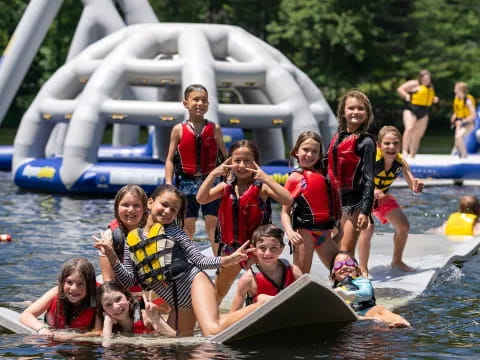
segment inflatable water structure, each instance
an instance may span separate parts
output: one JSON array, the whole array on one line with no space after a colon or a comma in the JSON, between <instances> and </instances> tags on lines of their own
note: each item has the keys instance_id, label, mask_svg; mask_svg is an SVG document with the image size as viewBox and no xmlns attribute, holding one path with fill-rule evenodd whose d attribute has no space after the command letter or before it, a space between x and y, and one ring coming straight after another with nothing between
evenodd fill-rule
<instances>
[{"instance_id":1,"label":"inflatable water structure","mask_svg":"<svg viewBox=\"0 0 480 360\"><path fill-rule=\"evenodd\" d=\"M208 89L210 106L206 118L221 125L227 138L243 138L242 128L251 131L253 139L259 146L268 173L286 176L285 146L291 147L294 140L304 130L318 131L327 145L336 128L336 119L320 91L309 78L276 49L238 27L226 25L159 23L147 0L120 0L115 3L110 0L83 0L84 8L71 45L67 60L43 86L21 120L14 143L12 170L15 183L20 187L50 192L114 193L122 186L129 183L139 184L149 190L164 182L163 162L167 153L171 127L186 119L186 111L181 102L183 89L191 83L201 83ZM19 69L18 59L23 58L25 47L38 48L49 25L61 5L59 0L31 0L11 40L0 67L0 89L13 87L12 83L19 83L29 64L22 63L23 69ZM113 127L112 146L102 146L103 133L111 123ZM148 127L149 144L138 146L140 127ZM227 93L239 103L224 103L219 100L221 93ZM121 9L121 16L115 5Z\"/></svg>"}]
</instances>

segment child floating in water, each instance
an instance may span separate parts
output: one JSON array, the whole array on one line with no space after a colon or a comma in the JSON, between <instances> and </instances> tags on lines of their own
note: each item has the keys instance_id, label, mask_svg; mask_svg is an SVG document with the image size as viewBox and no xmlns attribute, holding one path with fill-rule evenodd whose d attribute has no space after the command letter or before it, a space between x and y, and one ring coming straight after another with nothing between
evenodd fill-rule
<instances>
[{"instance_id":1,"label":"child floating in water","mask_svg":"<svg viewBox=\"0 0 480 360\"><path fill-rule=\"evenodd\" d=\"M266 224L257 228L253 234L251 242L255 249L255 253L257 260L257 264L252 266L240 279L232 302L231 311L235 311L241 309L245 300L249 303L256 302L258 295L263 294L273 296L277 294L296 280L302 273L300 269L295 265L290 265L286 259L278 259L284 249L283 236L283 230L272 224Z\"/></svg>"},{"instance_id":2,"label":"child floating in water","mask_svg":"<svg viewBox=\"0 0 480 360\"><path fill-rule=\"evenodd\" d=\"M361 272L356 260L346 251L339 251L332 261L331 268L331 278L333 281L333 287L338 294L346 301L350 303L352 307L362 319L373 319L387 323L391 328L402 327L410 327L410 323L405 319L399 315L392 312L383 306L377 305L371 281L366 278L361 277Z\"/></svg>"},{"instance_id":3,"label":"child floating in water","mask_svg":"<svg viewBox=\"0 0 480 360\"><path fill-rule=\"evenodd\" d=\"M448 220L443 225L438 228L432 229L428 232L456 236L480 236L480 224L478 221L480 214L480 201L474 196L464 196L460 198L457 212L450 215Z\"/></svg>"}]
</instances>

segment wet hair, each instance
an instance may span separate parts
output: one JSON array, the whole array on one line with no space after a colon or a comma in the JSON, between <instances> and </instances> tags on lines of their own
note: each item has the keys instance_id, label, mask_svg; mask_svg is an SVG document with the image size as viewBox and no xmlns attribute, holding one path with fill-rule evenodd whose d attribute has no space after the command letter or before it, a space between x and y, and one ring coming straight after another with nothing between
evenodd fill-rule
<instances>
[{"instance_id":1,"label":"wet hair","mask_svg":"<svg viewBox=\"0 0 480 360\"><path fill-rule=\"evenodd\" d=\"M369 127L373 122L373 113L370 101L366 94L357 89L353 89L346 93L341 100L338 106L337 113L337 118L339 125L339 132L347 131L347 124L345 114L345 110L346 102L348 98L355 98L363 103L365 107L366 113L366 121L358 128L356 133L365 133Z\"/></svg>"},{"instance_id":2,"label":"wet hair","mask_svg":"<svg viewBox=\"0 0 480 360\"><path fill-rule=\"evenodd\" d=\"M277 226L273 224L265 224L260 226L253 232L251 242L252 245L255 246L264 238L268 237L272 237L278 240L279 243L283 248L284 244L283 238L285 233Z\"/></svg>"},{"instance_id":3,"label":"wet hair","mask_svg":"<svg viewBox=\"0 0 480 360\"><path fill-rule=\"evenodd\" d=\"M184 194L178 189L174 186L169 184L164 184L157 187L152 193L149 197L154 200L159 196L165 192L170 192L174 194L179 198L181 203L180 208L177 215L175 223L181 228L183 228L184 222L184 218L186 207L186 198Z\"/></svg>"},{"instance_id":4,"label":"wet hair","mask_svg":"<svg viewBox=\"0 0 480 360\"><path fill-rule=\"evenodd\" d=\"M383 137L389 133L394 133L397 138L398 136L398 138L401 143L402 139L402 136L399 130L394 126L386 125L388 126L384 126L379 130L377 138L377 143L380 144L382 143Z\"/></svg>"},{"instance_id":5,"label":"wet hair","mask_svg":"<svg viewBox=\"0 0 480 360\"><path fill-rule=\"evenodd\" d=\"M140 200L144 211L141 222L140 221L139 227L143 227L145 225L148 214L148 210L147 201L148 199L144 189L137 185L125 185L117 192L115 197L114 204L114 214L115 218L120 226L125 230L127 230L126 227L122 222L119 215L119 205L124 196L128 193L132 195L136 198Z\"/></svg>"},{"instance_id":6,"label":"wet hair","mask_svg":"<svg viewBox=\"0 0 480 360\"><path fill-rule=\"evenodd\" d=\"M116 281L108 281L99 286L96 290L96 304L97 304L96 308L97 314L102 321L104 320L104 311L102 303L102 299L105 294L116 291L120 292L125 295L130 304L130 315L133 319L134 315L134 311L137 300L133 298L133 297L129 290Z\"/></svg>"},{"instance_id":7,"label":"wet hair","mask_svg":"<svg viewBox=\"0 0 480 360\"><path fill-rule=\"evenodd\" d=\"M63 311L63 317L67 326L72 321L74 316L82 312L86 307L95 307L96 281L96 276L94 267L92 263L86 259L81 257L73 258L69 260L64 264L58 277L58 290L59 306L57 306L55 317L55 328L57 325L58 313ZM64 286L66 278L77 272L78 272L85 282L86 295L84 299L82 299L82 303L79 311L74 311L73 306L67 298L64 292Z\"/></svg>"},{"instance_id":8,"label":"wet hair","mask_svg":"<svg viewBox=\"0 0 480 360\"><path fill-rule=\"evenodd\" d=\"M478 199L474 196L464 196L460 198L459 204L458 211L462 213L473 214L479 216L480 216L480 203Z\"/></svg>"},{"instance_id":9,"label":"wet hair","mask_svg":"<svg viewBox=\"0 0 480 360\"><path fill-rule=\"evenodd\" d=\"M205 92L207 95L208 97L208 92L206 88L203 85L199 84L192 84L188 86L187 86L184 92L184 100L187 100L190 93L196 91L201 92Z\"/></svg>"},{"instance_id":10,"label":"wet hair","mask_svg":"<svg viewBox=\"0 0 480 360\"><path fill-rule=\"evenodd\" d=\"M431 75L430 71L426 69L423 69L419 71L418 76L418 81L420 85L422 82L422 78L427 75L431 76Z\"/></svg>"},{"instance_id":11,"label":"wet hair","mask_svg":"<svg viewBox=\"0 0 480 360\"><path fill-rule=\"evenodd\" d=\"M290 156L295 158L298 160L296 154L298 151L302 143L310 139L318 143L319 145L319 157L318 161L314 164L313 168L318 170L322 169L322 165L323 155L322 148L323 144L320 135L313 131L304 131L299 135L295 144L290 153Z\"/></svg>"},{"instance_id":12,"label":"wet hair","mask_svg":"<svg viewBox=\"0 0 480 360\"><path fill-rule=\"evenodd\" d=\"M455 82L455 87L459 87L460 91L463 92L465 96L468 94L468 87L466 83L464 82L457 82L456 84Z\"/></svg>"},{"instance_id":13,"label":"wet hair","mask_svg":"<svg viewBox=\"0 0 480 360\"><path fill-rule=\"evenodd\" d=\"M334 282L333 287L337 287L335 286L339 283L335 278L333 271L334 266L336 257L339 255L347 255L355 262L357 270L357 274L359 271L358 263L354 256L352 256L350 252L343 250L338 250L332 258L329 269L329 272L331 280Z\"/></svg>"}]
</instances>

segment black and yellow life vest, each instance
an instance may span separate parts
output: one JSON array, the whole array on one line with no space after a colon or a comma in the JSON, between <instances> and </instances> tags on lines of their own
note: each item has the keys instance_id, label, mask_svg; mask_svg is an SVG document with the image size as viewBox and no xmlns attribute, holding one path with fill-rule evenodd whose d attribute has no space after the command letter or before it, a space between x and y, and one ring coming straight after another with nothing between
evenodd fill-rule
<instances>
[{"instance_id":1,"label":"black and yellow life vest","mask_svg":"<svg viewBox=\"0 0 480 360\"><path fill-rule=\"evenodd\" d=\"M403 160L400 154L398 154L392 164L391 169L385 169L385 164L382 152L380 148L377 148L375 163L375 175L374 180L375 188L380 190L384 192L387 192L389 188L398 176L402 171L403 167Z\"/></svg>"},{"instance_id":2,"label":"black and yellow life vest","mask_svg":"<svg viewBox=\"0 0 480 360\"><path fill-rule=\"evenodd\" d=\"M466 213L456 212L451 214L447 222L445 230L445 235L470 236L474 236L474 227L476 223L477 219L477 215Z\"/></svg>"},{"instance_id":3,"label":"black and yellow life vest","mask_svg":"<svg viewBox=\"0 0 480 360\"><path fill-rule=\"evenodd\" d=\"M140 228L130 231L127 237L127 243L129 247L131 257L135 272L140 284L147 288L155 281L162 281L171 282L179 275L192 266L186 259L182 249L175 241L165 234L164 229L162 224L156 223L151 228L146 238L143 235L143 229Z\"/></svg>"},{"instance_id":4,"label":"black and yellow life vest","mask_svg":"<svg viewBox=\"0 0 480 360\"><path fill-rule=\"evenodd\" d=\"M466 103L466 99L469 98L475 110L476 106L476 102L475 99L472 95L468 94L466 98L462 99L455 97L454 101L453 102L453 110L456 118L459 119L464 119L470 116L470 111Z\"/></svg>"},{"instance_id":5,"label":"black and yellow life vest","mask_svg":"<svg viewBox=\"0 0 480 360\"><path fill-rule=\"evenodd\" d=\"M426 106L428 107L432 105L435 96L435 92L433 87L432 86L428 87L424 85L420 85L417 91L416 92L411 94L411 104L419 106Z\"/></svg>"}]
</instances>

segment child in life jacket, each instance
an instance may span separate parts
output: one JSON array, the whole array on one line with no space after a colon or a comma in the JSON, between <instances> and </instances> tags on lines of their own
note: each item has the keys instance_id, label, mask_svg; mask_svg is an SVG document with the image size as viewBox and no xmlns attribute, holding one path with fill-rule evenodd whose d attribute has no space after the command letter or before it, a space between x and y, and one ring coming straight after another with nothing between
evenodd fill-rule
<instances>
[{"instance_id":1,"label":"child in life jacket","mask_svg":"<svg viewBox=\"0 0 480 360\"><path fill-rule=\"evenodd\" d=\"M474 130L476 111L475 113L476 103L475 99L472 95L468 94L468 88L466 83L462 82L457 82L454 87L455 97L453 103L453 112L450 119L452 126L455 130L455 148L457 151L460 158L464 158L467 157L467 151L465 143L465 139L470 132Z\"/></svg>"},{"instance_id":2,"label":"child in life jacket","mask_svg":"<svg viewBox=\"0 0 480 360\"><path fill-rule=\"evenodd\" d=\"M40 335L56 335L55 331L59 329L75 329L83 332L94 329L98 334L101 330L101 322L96 316L95 303L96 285L95 270L93 265L87 260L83 258L73 258L65 263L62 268L58 278L58 285L48 291L23 311L19 318L20 322L34 330ZM45 312L45 323L37 318Z\"/></svg>"},{"instance_id":3,"label":"child in life jacket","mask_svg":"<svg viewBox=\"0 0 480 360\"><path fill-rule=\"evenodd\" d=\"M347 252L343 251L339 251L333 259L330 269L334 290L347 302L348 302L361 319L374 319L388 324L390 328L403 327L410 327L410 323L405 319L399 315L392 312L384 306L376 305L376 301L372 284L370 280L361 276L361 272L356 260Z\"/></svg>"},{"instance_id":4,"label":"child in life jacket","mask_svg":"<svg viewBox=\"0 0 480 360\"><path fill-rule=\"evenodd\" d=\"M311 268L314 249L327 268L330 264L332 257L338 250L338 246L332 238L332 231L337 226L340 219L340 202L338 189L335 182L330 181L322 165L322 141L319 135L312 131L307 131L300 134L290 154L293 157L297 159L299 167L290 174L286 182L285 187L292 195L294 202L292 206L283 206L281 216L282 223L293 249L293 263L299 267L303 273L309 273Z\"/></svg>"},{"instance_id":5,"label":"child in life jacket","mask_svg":"<svg viewBox=\"0 0 480 360\"><path fill-rule=\"evenodd\" d=\"M107 281L97 288L96 300L97 302L97 312L99 317L103 322L103 326L102 335L105 339L110 338L113 332L123 332L139 334L146 333L158 333L169 336L175 336L176 332L166 322L159 314L155 304L152 301L152 293L150 290L147 294L143 293L143 300L145 304L145 309L141 310L139 302L134 298L130 292L119 283L115 281Z\"/></svg>"},{"instance_id":6,"label":"child in life jacket","mask_svg":"<svg viewBox=\"0 0 480 360\"><path fill-rule=\"evenodd\" d=\"M391 266L402 271L410 272L415 270L403 262L402 258L407 239L410 226L408 220L394 196L387 193L394 180L402 173L410 189L416 194L420 193L423 189L424 183L413 176L407 163L400 154L401 140L401 134L397 128L393 126L383 126L378 133L378 145L376 155L374 184L375 182L374 196L375 200L374 203L373 214L382 224L391 223L395 230L393 241L393 253ZM358 253L360 264L360 268L364 276L368 276L368 262L370 251L371 241L374 231L374 223L369 223L368 227L362 231L359 238Z\"/></svg>"},{"instance_id":7,"label":"child in life jacket","mask_svg":"<svg viewBox=\"0 0 480 360\"><path fill-rule=\"evenodd\" d=\"M283 234L283 230L272 224L266 224L259 227L253 232L251 243L255 250L253 253L256 257L258 263L251 265L249 270L244 273L240 279L234 296L230 311L235 311L242 308L245 301L247 305L256 302L258 295L263 294L273 297L300 277L303 273L298 266L289 264L286 259L278 259L284 249Z\"/></svg>"},{"instance_id":8,"label":"child in life jacket","mask_svg":"<svg viewBox=\"0 0 480 360\"><path fill-rule=\"evenodd\" d=\"M373 119L371 104L367 96L359 90L351 90L343 98L338 106L337 117L339 124L338 132L331 141L328 152L328 173L330 178L335 180L337 185L340 189L341 195L342 212L341 225L343 232L340 241L340 249L354 254L360 231L365 229L368 225L373 204L375 153L376 148L374 139L366 132Z\"/></svg>"},{"instance_id":9,"label":"child in life jacket","mask_svg":"<svg viewBox=\"0 0 480 360\"><path fill-rule=\"evenodd\" d=\"M480 236L480 224L479 220L480 212L480 201L474 196L462 196L459 201L458 210L450 215L447 221L440 227L429 231L430 232L443 234L451 236Z\"/></svg>"},{"instance_id":10,"label":"child in life jacket","mask_svg":"<svg viewBox=\"0 0 480 360\"><path fill-rule=\"evenodd\" d=\"M288 206L292 204L292 198L289 192L276 182L259 167L259 151L256 145L248 140L240 140L231 145L228 159L209 174L200 188L197 195L197 201L203 204L221 198L221 202L218 214L217 240L220 244L219 254L229 255L250 240L254 231L258 226L271 222L271 216L270 197L280 204ZM239 264L225 269L221 268L215 280L218 294L219 302L224 298L242 268ZM216 178L224 176L226 180L215 186Z\"/></svg>"},{"instance_id":11,"label":"child in life jacket","mask_svg":"<svg viewBox=\"0 0 480 360\"><path fill-rule=\"evenodd\" d=\"M185 122L176 125L172 128L169 149L165 164L165 184L175 184L187 197L187 210L185 215L184 230L191 239L195 233L195 224L200 207L205 221L205 228L214 252L217 246L215 242L215 232L219 202L214 201L200 205L197 201L195 196L204 179L218 164L218 160L225 157L227 153L220 126L207 120L204 116L208 110L208 91L203 85L194 84L185 88L183 104L188 111L190 117Z\"/></svg>"},{"instance_id":12,"label":"child in life jacket","mask_svg":"<svg viewBox=\"0 0 480 360\"><path fill-rule=\"evenodd\" d=\"M157 187L148 199L149 213L145 227L131 231L127 237L123 263L118 258L110 243L103 235L101 239L94 237L96 241L95 247L101 250L108 258L118 281L127 288L138 282L145 289L152 290L172 307L168 320L169 325L182 335L191 335L197 320L204 335L216 334L255 309L259 305L255 304L239 311L220 316L214 284L202 270L233 266L248 259L248 242L229 256L217 257L206 257L201 253L182 229L186 203L183 193L173 186L166 184Z\"/></svg>"}]
</instances>

